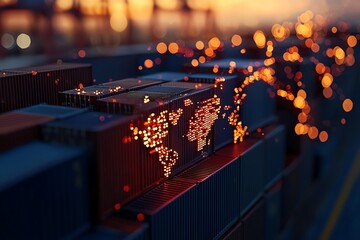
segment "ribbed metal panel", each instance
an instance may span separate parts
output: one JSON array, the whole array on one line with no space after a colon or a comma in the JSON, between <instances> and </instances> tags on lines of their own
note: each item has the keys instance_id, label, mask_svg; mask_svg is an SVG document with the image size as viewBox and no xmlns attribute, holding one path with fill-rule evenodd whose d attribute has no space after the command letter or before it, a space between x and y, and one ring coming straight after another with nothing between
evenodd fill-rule
<instances>
[{"instance_id":1,"label":"ribbed metal panel","mask_svg":"<svg viewBox=\"0 0 360 240\"><path fill-rule=\"evenodd\" d=\"M124 145L123 139L131 135L130 127L130 123L140 121L139 116L115 116L93 112L88 112L81 115L59 121L52 122L43 128L44 139L48 141L55 141L77 146L86 146L92 154L91 165L91 179L93 199L94 200L93 207L96 219L103 219L122 205L139 194L147 188L159 181L163 176L162 168L155 156L149 156L147 149L143 147L140 141L132 141Z\"/></svg>"},{"instance_id":2,"label":"ribbed metal panel","mask_svg":"<svg viewBox=\"0 0 360 240\"><path fill-rule=\"evenodd\" d=\"M240 191L238 191L240 195L240 212L242 216L246 211L253 203L259 199L263 192L264 188L264 168L265 148L263 140L248 138L244 142L236 144L231 145L222 149L218 150L216 154L220 156L226 156L230 157L234 159L240 159L237 161L241 161L241 184Z\"/></svg>"},{"instance_id":3,"label":"ribbed metal panel","mask_svg":"<svg viewBox=\"0 0 360 240\"><path fill-rule=\"evenodd\" d=\"M21 68L8 70L4 70L0 77L0 98L2 103L1 112L8 111L32 105L41 103L58 104L58 92L77 88L81 85L86 86L92 84L92 70L91 65L83 64L53 64L53 65L25 68Z\"/></svg>"},{"instance_id":4,"label":"ribbed metal panel","mask_svg":"<svg viewBox=\"0 0 360 240\"><path fill-rule=\"evenodd\" d=\"M232 158L215 156L211 156L193 167L178 175L176 179L187 181L192 180L198 183L195 188L197 190L196 193L200 195L202 200L199 204L201 208L202 213L198 221L202 224L198 226L198 233L199 239L216 239L223 235L225 231L239 219L240 199L239 193L241 176L240 167L240 161L234 160Z\"/></svg>"},{"instance_id":5,"label":"ribbed metal panel","mask_svg":"<svg viewBox=\"0 0 360 240\"><path fill-rule=\"evenodd\" d=\"M253 134L252 136L263 140L265 145L265 164L264 179L265 189L267 189L277 181L280 179L284 168L285 160L285 143L286 145L285 136L285 127L282 125L271 125L260 129L261 131Z\"/></svg>"},{"instance_id":6,"label":"ribbed metal panel","mask_svg":"<svg viewBox=\"0 0 360 240\"><path fill-rule=\"evenodd\" d=\"M264 198L266 213L266 220L265 224L266 232L266 240L276 240L280 232L282 216L282 181L280 181L274 184L266 193L265 192Z\"/></svg>"},{"instance_id":7,"label":"ribbed metal panel","mask_svg":"<svg viewBox=\"0 0 360 240\"><path fill-rule=\"evenodd\" d=\"M0 218L1 222L0 231L0 239L61 239L74 237L83 232L89 227L88 183L87 168L87 160L84 155L84 151L80 149L60 145L56 145L37 142L33 142L6 152L0 155Z\"/></svg>"},{"instance_id":8,"label":"ribbed metal panel","mask_svg":"<svg viewBox=\"0 0 360 240\"><path fill-rule=\"evenodd\" d=\"M12 112L0 114L0 152L3 151L8 150L12 148L33 140L39 139L40 135L40 131L39 126L55 119L51 116L28 114L29 113Z\"/></svg>"},{"instance_id":9,"label":"ribbed metal panel","mask_svg":"<svg viewBox=\"0 0 360 240\"><path fill-rule=\"evenodd\" d=\"M197 191L195 188L195 184L187 181L170 180L160 185L156 188L145 194L128 205L124 207L121 214L135 220L140 216L144 216L145 221L149 223L151 239L202 239L198 237L199 214L201 214L200 208L202 203L198 197Z\"/></svg>"}]
</instances>

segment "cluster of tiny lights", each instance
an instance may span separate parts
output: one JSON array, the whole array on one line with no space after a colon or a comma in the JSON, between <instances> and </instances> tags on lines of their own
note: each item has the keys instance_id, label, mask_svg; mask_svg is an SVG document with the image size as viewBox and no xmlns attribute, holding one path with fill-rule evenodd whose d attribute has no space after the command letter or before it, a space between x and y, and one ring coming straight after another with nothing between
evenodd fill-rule
<instances>
[{"instance_id":1,"label":"cluster of tiny lights","mask_svg":"<svg viewBox=\"0 0 360 240\"><path fill-rule=\"evenodd\" d=\"M189 121L189 127L188 131L186 135L190 142L195 141L197 142L197 151L201 151L207 144L207 138L210 131L214 123L218 118L220 111L221 106L220 105L220 98L215 95L214 97L204 101L200 103L195 112L193 117Z\"/></svg>"},{"instance_id":2,"label":"cluster of tiny lights","mask_svg":"<svg viewBox=\"0 0 360 240\"><path fill-rule=\"evenodd\" d=\"M272 26L270 34L259 29L255 31L250 40L267 54L263 62L265 67L254 71L254 67L260 68L259 64L238 70L234 61L229 61L228 74L232 74L236 71L242 71L247 77L240 82L241 86L235 88L234 105L230 114L222 114L223 119L227 116L230 125L234 127L234 142L243 137L239 137L242 131L248 129L240 121L240 109L246 96L243 92L248 85L259 80L266 82L274 88L276 92L269 92L270 96L278 96L292 102L293 107L301 111L298 115L299 122L295 127L295 133L299 135L307 135L311 139L318 139L322 142L326 142L328 138L328 132L319 130L315 125L317 120L310 115L311 109L305 80L306 72L296 69L306 60L306 64L313 64L317 75L313 80L321 82L323 98L331 100L337 97L343 102L342 108L345 113L352 111L353 107L352 99L346 98L343 92L335 82L337 77L344 73L347 67L354 66L355 60L354 47L356 47L360 38L359 34L352 35L347 33L350 28L350 24L344 21L340 22L337 26L329 26L326 17L316 14L309 10L299 15L296 22L289 22L277 23ZM225 42L214 36L207 41L201 40L196 41L194 49L199 56L189 56L192 67L196 67L201 63L211 61L220 52L224 50ZM234 34L231 38L231 47L240 50L239 54L244 54L248 51L241 45L248 39L244 39L238 34ZM295 36L298 44L290 46L284 51L273 56L274 50L289 38L293 40L290 36ZM283 79L276 77L275 68L271 67L280 62L280 70L277 65L276 70L285 73ZM212 72L216 74L220 72L219 66L214 64ZM178 53L183 53L186 46L179 44ZM325 36L336 34L334 40ZM166 44L160 44L159 49L165 48ZM342 117L341 124L346 124L346 120ZM221 83L214 86L223 88Z\"/></svg>"},{"instance_id":3,"label":"cluster of tiny lights","mask_svg":"<svg viewBox=\"0 0 360 240\"><path fill-rule=\"evenodd\" d=\"M247 133L247 126L243 127L242 124L241 120L240 122L238 122L235 130L234 131L234 143L237 143L238 139L241 142L243 142L243 138Z\"/></svg>"},{"instance_id":4,"label":"cluster of tiny lights","mask_svg":"<svg viewBox=\"0 0 360 240\"><path fill-rule=\"evenodd\" d=\"M175 111L170 112L170 113L166 110L162 111L157 117L155 113L151 113L143 124L142 129L133 126L133 124L130 125L130 129L133 133L133 140L139 140L139 136L142 140L142 141L146 148L150 148L149 154L152 154L156 152L159 156L159 161L164 167L164 176L169 177L171 173L172 168L176 163L178 159L178 153L174 150L167 147L164 142L164 138L168 136L169 132L169 121L172 125L176 125L179 119L183 112L183 109L180 108Z\"/></svg>"}]
</instances>

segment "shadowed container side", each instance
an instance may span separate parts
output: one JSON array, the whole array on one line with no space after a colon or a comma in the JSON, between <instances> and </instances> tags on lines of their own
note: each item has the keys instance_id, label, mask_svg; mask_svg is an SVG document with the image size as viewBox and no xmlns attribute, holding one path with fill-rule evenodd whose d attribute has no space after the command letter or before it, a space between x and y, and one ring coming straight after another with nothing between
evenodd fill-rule
<instances>
[{"instance_id":1,"label":"shadowed container side","mask_svg":"<svg viewBox=\"0 0 360 240\"><path fill-rule=\"evenodd\" d=\"M89 228L89 218L87 162L87 158L82 149L69 147L68 146L38 142L32 142L9 151L0 154L0 218L1 222L0 231L0 239L59 239L75 237L82 233Z\"/></svg>"}]
</instances>

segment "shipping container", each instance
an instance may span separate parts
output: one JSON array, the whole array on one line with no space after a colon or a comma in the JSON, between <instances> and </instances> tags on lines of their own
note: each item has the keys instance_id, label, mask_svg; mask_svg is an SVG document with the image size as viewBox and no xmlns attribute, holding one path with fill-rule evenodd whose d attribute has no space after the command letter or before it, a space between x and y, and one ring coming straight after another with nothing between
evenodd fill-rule
<instances>
[{"instance_id":1,"label":"shipping container","mask_svg":"<svg viewBox=\"0 0 360 240\"><path fill-rule=\"evenodd\" d=\"M52 116L40 115L36 115L28 113L16 112L9 112L7 113L0 114L0 152L7 150L33 140L40 138L40 130L39 126L54 120L55 118Z\"/></svg>"},{"instance_id":2,"label":"shipping container","mask_svg":"<svg viewBox=\"0 0 360 240\"><path fill-rule=\"evenodd\" d=\"M119 215L135 221L144 221L149 223L150 239L162 240L173 239L199 239L199 226L203 223L199 222L199 218L203 216L201 212L201 207L204 203L200 197L196 188L196 184L191 181L181 181L174 179L165 182L127 205L119 212Z\"/></svg>"},{"instance_id":3,"label":"shipping container","mask_svg":"<svg viewBox=\"0 0 360 240\"><path fill-rule=\"evenodd\" d=\"M252 137L263 139L265 146L265 163L264 167L265 171L264 180L266 190L268 188L281 178L284 167L285 157L285 127L282 125L270 125L263 128L259 128L257 132L252 135Z\"/></svg>"},{"instance_id":4,"label":"shipping container","mask_svg":"<svg viewBox=\"0 0 360 240\"><path fill-rule=\"evenodd\" d=\"M105 221L100 225L96 226L96 228L90 232L79 238L81 239L86 240L149 240L149 229L148 224L135 221L131 221L115 217L111 217Z\"/></svg>"},{"instance_id":5,"label":"shipping container","mask_svg":"<svg viewBox=\"0 0 360 240\"><path fill-rule=\"evenodd\" d=\"M105 112L112 113L123 113L128 114L137 113L141 113L143 117L143 122L147 124L148 120L155 121L162 120L166 126L166 132L161 138L167 151L174 156L176 160L173 164L175 168L169 168L168 175L171 171L178 172L211 154L213 150L213 125L218 117L218 103L214 95L212 86L207 84L199 84L180 82L169 82L163 84L142 89L138 91L133 91L103 99L98 101L99 109ZM145 126L137 126L142 134Z\"/></svg>"},{"instance_id":6,"label":"shipping container","mask_svg":"<svg viewBox=\"0 0 360 240\"><path fill-rule=\"evenodd\" d=\"M264 189L264 174L265 148L264 141L258 139L246 138L243 142L236 144L230 145L221 149L216 152L216 155L230 157L234 159L238 159L241 163L241 181L240 191L237 192L240 194L240 210L241 216L260 198L263 193Z\"/></svg>"},{"instance_id":7,"label":"shipping container","mask_svg":"<svg viewBox=\"0 0 360 240\"><path fill-rule=\"evenodd\" d=\"M265 205L263 200L258 201L255 206L253 206L251 210L246 214L242 220L243 221L244 235L244 240L263 239L265 239Z\"/></svg>"},{"instance_id":8,"label":"shipping container","mask_svg":"<svg viewBox=\"0 0 360 240\"><path fill-rule=\"evenodd\" d=\"M91 154L90 165L90 180L92 197L93 215L94 220L104 219L126 202L134 198L148 188L155 184L163 178L163 168L154 154L149 154L149 152L139 140L135 140L130 129L132 124L139 124L141 119L140 116L109 115L104 113L92 112L86 112L86 113L62 120L51 122L43 127L43 136L46 141L59 142L77 146L85 146Z\"/></svg>"},{"instance_id":9,"label":"shipping container","mask_svg":"<svg viewBox=\"0 0 360 240\"><path fill-rule=\"evenodd\" d=\"M240 80L234 75L224 75L224 76L213 74L193 74L189 76L189 82L207 83L213 85L215 95L220 98L220 105L221 107L219 115L219 119L215 122L214 131L214 140L215 150L216 150L234 141L234 132L235 126L232 125L229 117L236 107L234 101L235 89L241 85Z\"/></svg>"},{"instance_id":10,"label":"shipping container","mask_svg":"<svg viewBox=\"0 0 360 240\"><path fill-rule=\"evenodd\" d=\"M155 80L168 81L176 81L174 82L183 81L187 81L189 76L190 75L185 73L179 72L160 72L152 74L146 75L145 75L138 77L141 79Z\"/></svg>"},{"instance_id":11,"label":"shipping container","mask_svg":"<svg viewBox=\"0 0 360 240\"><path fill-rule=\"evenodd\" d=\"M0 154L0 239L55 239L74 238L85 231L89 228L89 220L87 158L83 149L70 147L56 144L51 144L39 142L32 142Z\"/></svg>"},{"instance_id":12,"label":"shipping container","mask_svg":"<svg viewBox=\"0 0 360 240\"><path fill-rule=\"evenodd\" d=\"M62 63L43 66L22 68L3 70L0 79L0 98L2 102L2 107L0 110L3 112L12 110L41 103L58 104L58 92L78 88L84 86L92 85L92 69L91 65L85 64L78 64Z\"/></svg>"},{"instance_id":13,"label":"shipping container","mask_svg":"<svg viewBox=\"0 0 360 240\"><path fill-rule=\"evenodd\" d=\"M265 211L265 216L266 214L265 220L266 240L273 240L277 239L278 235L280 234L282 218L282 181L280 180L273 185L269 189L264 195Z\"/></svg>"},{"instance_id":14,"label":"shipping container","mask_svg":"<svg viewBox=\"0 0 360 240\"><path fill-rule=\"evenodd\" d=\"M24 113L34 115L47 116L52 117L56 119L63 119L77 115L83 113L87 111L86 109L81 109L69 107L55 105L41 104L40 104L32 106L16 110L15 112L20 113Z\"/></svg>"},{"instance_id":15,"label":"shipping container","mask_svg":"<svg viewBox=\"0 0 360 240\"><path fill-rule=\"evenodd\" d=\"M241 175L239 160L227 157L213 155L194 166L188 169L176 176L177 180L187 181L191 180L197 183L195 187L197 198L202 200L197 205L202 212L197 221L199 222L197 230L198 238L196 239L216 239L223 235L240 217L240 195L239 195Z\"/></svg>"}]
</instances>

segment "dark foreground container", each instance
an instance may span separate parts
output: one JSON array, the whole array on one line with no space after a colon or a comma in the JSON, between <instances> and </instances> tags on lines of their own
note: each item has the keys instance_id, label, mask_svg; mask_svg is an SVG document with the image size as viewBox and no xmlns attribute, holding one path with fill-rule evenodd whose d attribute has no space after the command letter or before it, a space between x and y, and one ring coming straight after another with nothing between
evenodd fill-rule
<instances>
[{"instance_id":1,"label":"dark foreground container","mask_svg":"<svg viewBox=\"0 0 360 240\"><path fill-rule=\"evenodd\" d=\"M140 76L139 78L144 79L155 80L168 81L172 81L176 82L180 81L184 81L188 80L188 78L189 74L178 72L158 72L160 73L156 73L147 75Z\"/></svg>"},{"instance_id":2,"label":"dark foreground container","mask_svg":"<svg viewBox=\"0 0 360 240\"><path fill-rule=\"evenodd\" d=\"M100 225L96 227L96 229L86 234L79 239L88 240L149 240L149 231L148 224L136 222L114 217L107 220Z\"/></svg>"},{"instance_id":3,"label":"dark foreground container","mask_svg":"<svg viewBox=\"0 0 360 240\"><path fill-rule=\"evenodd\" d=\"M74 148L61 145L43 143L41 142L32 142L15 149L0 154L0 239L61 239L74 237L88 229L89 225L89 220L87 160L82 149Z\"/></svg>"}]
</instances>

